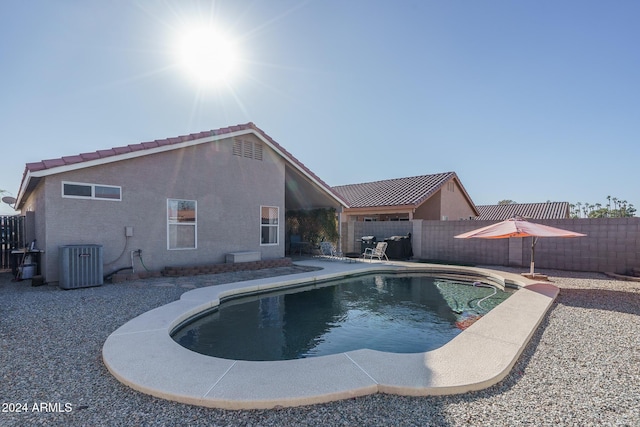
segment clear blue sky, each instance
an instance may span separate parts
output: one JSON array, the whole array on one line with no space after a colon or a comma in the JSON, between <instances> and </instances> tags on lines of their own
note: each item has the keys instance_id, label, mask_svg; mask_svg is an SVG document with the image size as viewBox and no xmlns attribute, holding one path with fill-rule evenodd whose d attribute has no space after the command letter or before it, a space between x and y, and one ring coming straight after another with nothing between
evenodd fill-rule
<instances>
[{"instance_id":1,"label":"clear blue sky","mask_svg":"<svg viewBox=\"0 0 640 427\"><path fill-rule=\"evenodd\" d=\"M4 2L0 7L0 130L3 139L0 187L16 196L25 163L202 131L252 121L332 186L455 170L475 204L494 204L503 199L525 202L558 201L604 203L608 194L628 201L640 209L640 24L640 1L478 1L272 0L204 2L176 1L32 0ZM200 19L225 29L237 44L241 62L230 80L214 89L199 87L177 63L172 47L180 34Z\"/></svg>"}]
</instances>

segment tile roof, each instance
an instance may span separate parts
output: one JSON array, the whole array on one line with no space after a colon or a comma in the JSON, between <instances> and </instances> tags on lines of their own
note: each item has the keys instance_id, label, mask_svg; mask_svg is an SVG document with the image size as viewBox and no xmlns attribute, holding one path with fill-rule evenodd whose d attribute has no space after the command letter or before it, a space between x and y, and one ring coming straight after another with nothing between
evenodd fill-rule
<instances>
[{"instance_id":1,"label":"tile roof","mask_svg":"<svg viewBox=\"0 0 640 427\"><path fill-rule=\"evenodd\" d=\"M570 217L569 202L547 202L545 203L533 203L515 204L493 205L477 205L480 215L474 219L481 220L489 220L502 221L513 217L517 215L525 218L538 219L564 219Z\"/></svg>"},{"instance_id":2,"label":"tile roof","mask_svg":"<svg viewBox=\"0 0 640 427\"><path fill-rule=\"evenodd\" d=\"M333 187L336 192L342 195L351 208L362 208L369 207L418 205L425 201L439 190L444 183L457 176L454 172L442 173L386 180L357 184L337 186Z\"/></svg>"},{"instance_id":3,"label":"tile roof","mask_svg":"<svg viewBox=\"0 0 640 427\"><path fill-rule=\"evenodd\" d=\"M105 159L113 156L125 154L166 146L172 145L218 135L222 135L238 131L252 129L265 134L252 123L228 127L215 130L158 140L107 149L99 150L92 152L69 156L64 156L60 158L44 160L26 164L25 172L35 172L94 160Z\"/></svg>"},{"instance_id":4,"label":"tile roof","mask_svg":"<svg viewBox=\"0 0 640 427\"><path fill-rule=\"evenodd\" d=\"M46 175L49 169L52 174L56 173L55 168L75 165L85 162L105 160L105 162L121 160L120 156L139 152L140 155L144 155L144 151L162 147L166 147L179 144L191 141L245 131L254 132L265 140L288 161L294 165L304 173L345 205L345 200L327 184L288 151L253 123L241 124L203 132L134 144L75 155L40 161L26 164L20 188L19 195L28 190L28 180L30 174Z\"/></svg>"}]
</instances>

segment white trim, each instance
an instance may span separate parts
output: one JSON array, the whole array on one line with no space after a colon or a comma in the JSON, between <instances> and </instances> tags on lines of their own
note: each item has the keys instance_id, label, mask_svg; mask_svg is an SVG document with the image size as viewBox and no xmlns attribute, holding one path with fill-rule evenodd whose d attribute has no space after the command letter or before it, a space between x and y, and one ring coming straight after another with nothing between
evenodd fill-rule
<instances>
[{"instance_id":1,"label":"white trim","mask_svg":"<svg viewBox=\"0 0 640 427\"><path fill-rule=\"evenodd\" d=\"M198 239L197 216L197 200L185 199L171 198L167 198L166 206L165 215L166 220L167 250L171 251L180 250L194 250L198 248ZM171 222L169 218L169 202L174 201L181 202L179 201L193 202L195 205L195 215L193 223L187 223ZM180 247L172 248L170 238L170 225L185 226L190 226L194 227L194 247Z\"/></svg>"},{"instance_id":2,"label":"white trim","mask_svg":"<svg viewBox=\"0 0 640 427\"><path fill-rule=\"evenodd\" d=\"M280 227L281 223L280 218L280 206L264 205L260 205L260 224L259 222L260 228L260 246L276 246L280 245ZM263 208L272 208L277 210L277 224L262 224L262 212ZM262 243L262 231L263 227L276 228L276 243Z\"/></svg>"},{"instance_id":3,"label":"white trim","mask_svg":"<svg viewBox=\"0 0 640 427\"><path fill-rule=\"evenodd\" d=\"M92 183L77 182L67 181L61 181L61 194L62 198L89 200L119 201L122 201L122 187L120 186L102 184ZM84 196L66 195L64 191L66 184L73 185L90 187L91 191L91 196ZM115 188L119 189L119 198L114 198L96 197L96 187Z\"/></svg>"}]
</instances>

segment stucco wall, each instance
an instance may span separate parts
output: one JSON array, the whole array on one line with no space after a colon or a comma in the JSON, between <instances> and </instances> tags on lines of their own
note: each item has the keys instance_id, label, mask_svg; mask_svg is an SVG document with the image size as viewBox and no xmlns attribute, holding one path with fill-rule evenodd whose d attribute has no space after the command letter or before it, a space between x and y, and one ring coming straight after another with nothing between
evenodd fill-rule
<instances>
[{"instance_id":1,"label":"stucco wall","mask_svg":"<svg viewBox=\"0 0 640 427\"><path fill-rule=\"evenodd\" d=\"M475 216L475 214L466 198L465 198L462 190L455 179L452 179L443 185L441 189L428 200L417 208L413 216L414 219L433 220L442 220L443 216L450 220L468 219ZM453 182L453 189L448 185Z\"/></svg>"},{"instance_id":2,"label":"stucco wall","mask_svg":"<svg viewBox=\"0 0 640 427\"><path fill-rule=\"evenodd\" d=\"M33 225L35 229L26 231L28 236L33 236L36 241L36 248L45 251L40 254L40 267L39 267L41 274L44 274L46 264L49 253L45 250L47 241L45 229L46 206L44 201L45 199L45 186L41 184L32 192L31 196L25 205L24 214L28 212L33 215L33 221L28 225Z\"/></svg>"},{"instance_id":3,"label":"stucco wall","mask_svg":"<svg viewBox=\"0 0 640 427\"><path fill-rule=\"evenodd\" d=\"M46 201L33 204L38 224L42 226L42 217L46 218L46 229L42 243L46 252L45 276L47 281L56 281L58 276L58 246L72 244L100 244L104 246L105 274L130 265L130 251L141 249L143 262L150 270L158 270L166 266L222 262L226 253L234 251L261 251L263 259L284 257L284 161L264 145L263 161L232 155L232 141L227 139L219 141L68 172L46 177L36 194L43 194ZM167 250L167 198L197 200L197 249ZM61 197L61 181L122 186L122 201L73 199ZM279 206L279 244L275 246L260 245L260 205ZM125 238L125 227L133 227L133 237ZM137 260L134 268L141 270L143 266ZM242 139L257 138L250 134Z\"/></svg>"},{"instance_id":4,"label":"stucco wall","mask_svg":"<svg viewBox=\"0 0 640 427\"><path fill-rule=\"evenodd\" d=\"M439 220L441 217L441 212L442 208L441 201L441 196L442 190L440 190L425 202L416 209L413 215L413 219L435 220Z\"/></svg>"},{"instance_id":5,"label":"stucco wall","mask_svg":"<svg viewBox=\"0 0 640 427\"><path fill-rule=\"evenodd\" d=\"M465 220L476 216L466 198L465 198L462 190L455 179L453 179L449 182L453 184L453 191L449 191L449 183L446 183L440 191L441 193L441 215L445 216L450 220Z\"/></svg>"}]
</instances>

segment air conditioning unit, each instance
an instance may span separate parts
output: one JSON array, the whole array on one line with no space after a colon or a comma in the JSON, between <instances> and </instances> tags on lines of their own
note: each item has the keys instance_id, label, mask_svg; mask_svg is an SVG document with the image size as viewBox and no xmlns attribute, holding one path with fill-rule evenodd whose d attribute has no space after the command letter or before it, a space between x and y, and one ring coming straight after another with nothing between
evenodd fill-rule
<instances>
[{"instance_id":1,"label":"air conditioning unit","mask_svg":"<svg viewBox=\"0 0 640 427\"><path fill-rule=\"evenodd\" d=\"M59 247L59 261L60 265L59 274L59 287L63 289L73 289L103 285L103 249L102 245L67 245Z\"/></svg>"}]
</instances>

